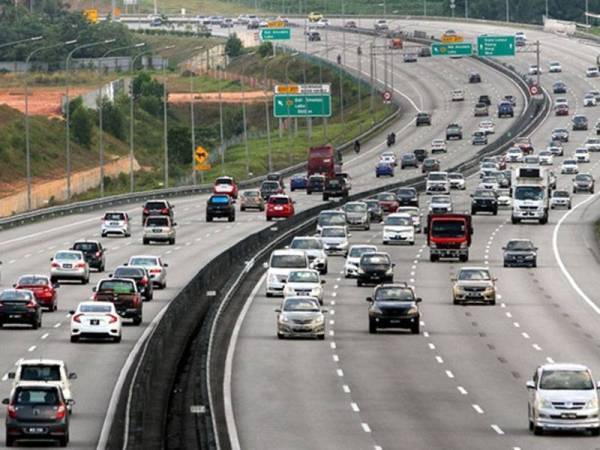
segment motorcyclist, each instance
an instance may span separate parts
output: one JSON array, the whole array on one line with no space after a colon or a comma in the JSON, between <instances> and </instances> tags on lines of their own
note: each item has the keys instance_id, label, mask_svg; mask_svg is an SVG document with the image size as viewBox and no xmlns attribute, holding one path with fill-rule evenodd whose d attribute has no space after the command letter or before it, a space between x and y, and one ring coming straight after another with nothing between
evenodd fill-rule
<instances>
[{"instance_id":1,"label":"motorcyclist","mask_svg":"<svg viewBox=\"0 0 600 450\"><path fill-rule=\"evenodd\" d=\"M354 150L357 155L360 151L361 145L358 139L354 141Z\"/></svg>"},{"instance_id":2,"label":"motorcyclist","mask_svg":"<svg viewBox=\"0 0 600 450\"><path fill-rule=\"evenodd\" d=\"M390 146L394 144L395 142L395 133L392 132L387 135L387 145Z\"/></svg>"},{"instance_id":3,"label":"motorcyclist","mask_svg":"<svg viewBox=\"0 0 600 450\"><path fill-rule=\"evenodd\" d=\"M337 64L340 65L341 65L342 61L342 57L341 54L338 54L337 57Z\"/></svg>"}]
</instances>

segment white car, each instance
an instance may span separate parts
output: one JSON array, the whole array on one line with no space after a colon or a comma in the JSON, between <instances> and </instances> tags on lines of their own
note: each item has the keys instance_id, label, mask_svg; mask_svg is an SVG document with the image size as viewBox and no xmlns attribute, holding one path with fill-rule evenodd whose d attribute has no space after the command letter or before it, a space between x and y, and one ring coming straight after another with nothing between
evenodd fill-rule
<instances>
[{"instance_id":1,"label":"white car","mask_svg":"<svg viewBox=\"0 0 600 450\"><path fill-rule=\"evenodd\" d=\"M451 189L455 189L462 190L466 189L466 182L464 177L461 173L455 172L453 172L448 174L448 178L450 186Z\"/></svg>"},{"instance_id":2,"label":"white car","mask_svg":"<svg viewBox=\"0 0 600 450\"><path fill-rule=\"evenodd\" d=\"M331 24L330 20L325 18L323 18L316 22L315 26L318 28L325 28L330 26Z\"/></svg>"},{"instance_id":3,"label":"white car","mask_svg":"<svg viewBox=\"0 0 600 450\"><path fill-rule=\"evenodd\" d=\"M573 156L577 162L578 163L589 163L590 161L590 156L589 152L587 148L577 148Z\"/></svg>"},{"instance_id":4,"label":"white car","mask_svg":"<svg viewBox=\"0 0 600 450\"><path fill-rule=\"evenodd\" d=\"M304 269L300 270L294 270L289 273L283 292L284 297L299 296L309 296L317 298L320 304L323 305L323 291L322 284L325 284L325 280L321 280L320 276L318 271L310 269Z\"/></svg>"},{"instance_id":5,"label":"white car","mask_svg":"<svg viewBox=\"0 0 600 450\"><path fill-rule=\"evenodd\" d=\"M555 156L563 156L564 151L563 147L558 145L554 143L553 143L549 145L548 145L546 149L548 151L554 155Z\"/></svg>"},{"instance_id":6,"label":"white car","mask_svg":"<svg viewBox=\"0 0 600 450\"><path fill-rule=\"evenodd\" d=\"M562 72L562 67L560 62L559 62L554 61L549 63L549 72L552 73L558 73Z\"/></svg>"},{"instance_id":7,"label":"white car","mask_svg":"<svg viewBox=\"0 0 600 450\"><path fill-rule=\"evenodd\" d=\"M534 166L540 165L539 155L527 155L523 157L523 164L527 165Z\"/></svg>"},{"instance_id":8,"label":"white car","mask_svg":"<svg viewBox=\"0 0 600 450\"><path fill-rule=\"evenodd\" d=\"M17 361L17 367L14 372L8 372L8 378L13 380L13 387L27 385L38 385L41 383L60 387L67 404L67 408L71 413L74 402L71 387L71 380L76 379L78 374L68 371L65 361L50 359L43 359L21 359Z\"/></svg>"},{"instance_id":9,"label":"white car","mask_svg":"<svg viewBox=\"0 0 600 450\"><path fill-rule=\"evenodd\" d=\"M325 252L329 255L340 254L344 256L347 256L349 244L348 239L351 235L348 231L346 226L326 226L321 229L320 236L323 242Z\"/></svg>"},{"instance_id":10,"label":"white car","mask_svg":"<svg viewBox=\"0 0 600 450\"><path fill-rule=\"evenodd\" d=\"M540 165L553 165L554 159L553 161L554 156L552 152L548 150L544 150L539 152L539 161Z\"/></svg>"},{"instance_id":11,"label":"white car","mask_svg":"<svg viewBox=\"0 0 600 450\"><path fill-rule=\"evenodd\" d=\"M479 130L477 130L486 134L486 135L495 133L495 125L492 121L488 120L484 121L479 122Z\"/></svg>"},{"instance_id":12,"label":"white car","mask_svg":"<svg viewBox=\"0 0 600 450\"><path fill-rule=\"evenodd\" d=\"M533 64L532 63L529 67L528 71L529 75L533 75L542 74L542 70L537 65Z\"/></svg>"},{"instance_id":13,"label":"white car","mask_svg":"<svg viewBox=\"0 0 600 450\"><path fill-rule=\"evenodd\" d=\"M575 159L565 159L562 164L561 169L561 174L575 174L579 173L579 170L577 162Z\"/></svg>"},{"instance_id":14,"label":"white car","mask_svg":"<svg viewBox=\"0 0 600 450\"><path fill-rule=\"evenodd\" d=\"M323 242L319 237L309 236L295 236L292 241L289 248L297 250L303 250L307 255L309 259L311 269L319 270L322 275L327 274L328 270L328 260L327 255L324 250Z\"/></svg>"},{"instance_id":15,"label":"white car","mask_svg":"<svg viewBox=\"0 0 600 450\"><path fill-rule=\"evenodd\" d=\"M167 270L168 264L162 261L161 257L153 255L136 255L131 257L125 265L130 266L140 266L146 268L150 276L150 278L153 284L163 289L167 288Z\"/></svg>"},{"instance_id":16,"label":"white car","mask_svg":"<svg viewBox=\"0 0 600 450\"><path fill-rule=\"evenodd\" d=\"M480 169L479 174L480 178L491 175L492 174L497 172L498 170L498 166L495 162L491 161L485 161L480 164Z\"/></svg>"},{"instance_id":17,"label":"white car","mask_svg":"<svg viewBox=\"0 0 600 450\"><path fill-rule=\"evenodd\" d=\"M555 107L562 105L569 106L567 98L556 98L554 104Z\"/></svg>"},{"instance_id":18,"label":"white car","mask_svg":"<svg viewBox=\"0 0 600 450\"><path fill-rule=\"evenodd\" d=\"M377 19L374 25L375 30L378 31L384 31L389 29L389 24L388 26L387 20L383 19Z\"/></svg>"},{"instance_id":19,"label":"white car","mask_svg":"<svg viewBox=\"0 0 600 450\"><path fill-rule=\"evenodd\" d=\"M395 212L405 214L411 216L415 232L420 233L422 229L421 220L421 214L419 208L414 206L400 206Z\"/></svg>"},{"instance_id":20,"label":"white car","mask_svg":"<svg viewBox=\"0 0 600 450\"><path fill-rule=\"evenodd\" d=\"M588 151L600 151L600 138L590 137L591 138L587 138L584 145L587 150L588 148Z\"/></svg>"},{"instance_id":21,"label":"white car","mask_svg":"<svg viewBox=\"0 0 600 450\"><path fill-rule=\"evenodd\" d=\"M560 208L564 208L571 209L571 195L569 191L565 190L553 190L550 200L550 209Z\"/></svg>"},{"instance_id":22,"label":"white car","mask_svg":"<svg viewBox=\"0 0 600 450\"><path fill-rule=\"evenodd\" d=\"M400 243L414 245L414 227L411 215L399 213L392 213L386 217L383 228L383 232L382 241L384 245L392 243Z\"/></svg>"},{"instance_id":23,"label":"white car","mask_svg":"<svg viewBox=\"0 0 600 450\"><path fill-rule=\"evenodd\" d=\"M586 70L586 77L598 77L600 74L598 67L588 67Z\"/></svg>"},{"instance_id":24,"label":"white car","mask_svg":"<svg viewBox=\"0 0 600 450\"><path fill-rule=\"evenodd\" d=\"M71 317L71 342L76 343L82 338L93 338L98 339L109 338L113 339L117 343L121 341L121 335L122 321L115 308L113 302L90 301L80 303L75 311L70 311Z\"/></svg>"},{"instance_id":25,"label":"white car","mask_svg":"<svg viewBox=\"0 0 600 450\"><path fill-rule=\"evenodd\" d=\"M515 38L520 38L518 39L527 40L525 32L521 31L517 31L516 33L515 31Z\"/></svg>"},{"instance_id":26,"label":"white car","mask_svg":"<svg viewBox=\"0 0 600 450\"><path fill-rule=\"evenodd\" d=\"M90 273L89 265L86 261L82 252L74 250L66 250L62 251L58 251L53 258L50 259L50 273L51 281L54 285L59 280L78 280L83 284L89 283Z\"/></svg>"},{"instance_id":27,"label":"white car","mask_svg":"<svg viewBox=\"0 0 600 450\"><path fill-rule=\"evenodd\" d=\"M497 177L495 176L488 176L483 178L480 182L478 186L478 189L492 190L495 191L499 188L499 182Z\"/></svg>"},{"instance_id":28,"label":"white car","mask_svg":"<svg viewBox=\"0 0 600 450\"><path fill-rule=\"evenodd\" d=\"M511 190L506 188L496 189L497 199L497 204L499 208L510 208L512 203L512 197L510 191Z\"/></svg>"},{"instance_id":29,"label":"white car","mask_svg":"<svg viewBox=\"0 0 600 450\"><path fill-rule=\"evenodd\" d=\"M427 177L426 184L426 194L450 194L450 187L447 172L430 172Z\"/></svg>"},{"instance_id":30,"label":"white car","mask_svg":"<svg viewBox=\"0 0 600 450\"><path fill-rule=\"evenodd\" d=\"M519 163L523 161L523 153L521 149L519 148L513 147L508 150L506 154L506 158L507 162Z\"/></svg>"},{"instance_id":31,"label":"white car","mask_svg":"<svg viewBox=\"0 0 600 450\"><path fill-rule=\"evenodd\" d=\"M595 94L589 93L584 96L584 100L583 101L584 107L593 107L597 105L597 102Z\"/></svg>"},{"instance_id":32,"label":"white car","mask_svg":"<svg viewBox=\"0 0 600 450\"><path fill-rule=\"evenodd\" d=\"M131 237L131 232L130 219L128 213L121 211L110 211L105 213L101 220L101 236L106 237L112 234L121 235L127 237Z\"/></svg>"},{"instance_id":33,"label":"white car","mask_svg":"<svg viewBox=\"0 0 600 450\"><path fill-rule=\"evenodd\" d=\"M397 166L397 157L395 153L394 152L386 151L387 152L383 152L380 156L380 162L383 162L388 164L392 164L393 166Z\"/></svg>"},{"instance_id":34,"label":"white car","mask_svg":"<svg viewBox=\"0 0 600 450\"><path fill-rule=\"evenodd\" d=\"M432 154L440 152L447 152L446 142L442 139L433 139L431 145L431 152Z\"/></svg>"},{"instance_id":35,"label":"white car","mask_svg":"<svg viewBox=\"0 0 600 450\"><path fill-rule=\"evenodd\" d=\"M438 214L449 213L453 211L453 206L451 197L448 195L435 195L431 197L428 210L430 214Z\"/></svg>"},{"instance_id":36,"label":"white car","mask_svg":"<svg viewBox=\"0 0 600 450\"><path fill-rule=\"evenodd\" d=\"M456 89L451 91L451 99L453 102L456 101L464 101L464 90L460 89Z\"/></svg>"},{"instance_id":37,"label":"white car","mask_svg":"<svg viewBox=\"0 0 600 450\"><path fill-rule=\"evenodd\" d=\"M269 262L265 263L263 267L267 269L266 292L266 296L269 297L277 295L281 297L289 274L292 270L308 269L310 264L308 257L304 251L300 250L283 249L281 250L274 250L271 254Z\"/></svg>"},{"instance_id":38,"label":"white car","mask_svg":"<svg viewBox=\"0 0 600 450\"><path fill-rule=\"evenodd\" d=\"M344 266L344 276L347 278L356 277L358 274L358 268L361 256L365 253L377 252L377 246L373 245L354 245L350 247Z\"/></svg>"}]
</instances>

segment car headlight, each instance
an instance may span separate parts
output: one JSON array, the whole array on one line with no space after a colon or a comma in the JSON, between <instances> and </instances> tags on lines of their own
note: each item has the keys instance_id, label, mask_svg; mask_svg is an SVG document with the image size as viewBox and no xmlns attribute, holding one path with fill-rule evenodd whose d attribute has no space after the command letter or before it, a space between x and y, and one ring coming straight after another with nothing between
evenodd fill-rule
<instances>
[{"instance_id":1,"label":"car headlight","mask_svg":"<svg viewBox=\"0 0 600 450\"><path fill-rule=\"evenodd\" d=\"M591 408L596 409L598 408L598 399L599 398L595 397L593 398L587 402L585 407L587 408Z\"/></svg>"},{"instance_id":2,"label":"car headlight","mask_svg":"<svg viewBox=\"0 0 600 450\"><path fill-rule=\"evenodd\" d=\"M386 274L393 274L393 269L391 266L386 272Z\"/></svg>"},{"instance_id":3,"label":"car headlight","mask_svg":"<svg viewBox=\"0 0 600 450\"><path fill-rule=\"evenodd\" d=\"M317 297L321 295L322 293L322 288L320 287L316 287L311 290L311 296L315 296Z\"/></svg>"},{"instance_id":4,"label":"car headlight","mask_svg":"<svg viewBox=\"0 0 600 450\"><path fill-rule=\"evenodd\" d=\"M454 285L453 290L455 294L462 294L464 291L462 287L458 285Z\"/></svg>"},{"instance_id":5,"label":"car headlight","mask_svg":"<svg viewBox=\"0 0 600 450\"><path fill-rule=\"evenodd\" d=\"M492 286L488 286L487 288L486 286L485 293L488 294L493 294L495 292L495 288Z\"/></svg>"},{"instance_id":6,"label":"car headlight","mask_svg":"<svg viewBox=\"0 0 600 450\"><path fill-rule=\"evenodd\" d=\"M431 250L432 249L433 249L437 248L437 244L433 242L431 242L429 246Z\"/></svg>"},{"instance_id":7,"label":"car headlight","mask_svg":"<svg viewBox=\"0 0 600 450\"><path fill-rule=\"evenodd\" d=\"M285 286L283 292L285 296L293 296L295 292L293 288L290 286Z\"/></svg>"},{"instance_id":8,"label":"car headlight","mask_svg":"<svg viewBox=\"0 0 600 450\"><path fill-rule=\"evenodd\" d=\"M548 400L543 398L539 398L537 404L539 409L549 409L553 408L552 402Z\"/></svg>"},{"instance_id":9,"label":"car headlight","mask_svg":"<svg viewBox=\"0 0 600 450\"><path fill-rule=\"evenodd\" d=\"M409 308L407 312L408 315L413 315L418 313L418 308L416 306L412 306L414 307Z\"/></svg>"},{"instance_id":10,"label":"car headlight","mask_svg":"<svg viewBox=\"0 0 600 450\"><path fill-rule=\"evenodd\" d=\"M378 314L382 314L382 312L380 308L375 304L370 308L371 313L372 312Z\"/></svg>"},{"instance_id":11,"label":"car headlight","mask_svg":"<svg viewBox=\"0 0 600 450\"><path fill-rule=\"evenodd\" d=\"M268 281L270 283L276 283L278 282L277 278L275 274L269 274Z\"/></svg>"},{"instance_id":12,"label":"car headlight","mask_svg":"<svg viewBox=\"0 0 600 450\"><path fill-rule=\"evenodd\" d=\"M363 274L365 273L363 269L359 267L357 271L359 274Z\"/></svg>"},{"instance_id":13,"label":"car headlight","mask_svg":"<svg viewBox=\"0 0 600 450\"><path fill-rule=\"evenodd\" d=\"M347 241L342 241L339 245L339 247L346 248L348 245L348 241L346 240Z\"/></svg>"},{"instance_id":14,"label":"car headlight","mask_svg":"<svg viewBox=\"0 0 600 450\"><path fill-rule=\"evenodd\" d=\"M467 242L461 242L460 246L461 250L463 248L467 248Z\"/></svg>"},{"instance_id":15,"label":"car headlight","mask_svg":"<svg viewBox=\"0 0 600 450\"><path fill-rule=\"evenodd\" d=\"M323 323L324 321L324 316L322 315L320 315L314 319L312 323L315 325L318 325Z\"/></svg>"},{"instance_id":16,"label":"car headlight","mask_svg":"<svg viewBox=\"0 0 600 450\"><path fill-rule=\"evenodd\" d=\"M280 315L279 320L280 323L288 323L289 321L289 319L284 315Z\"/></svg>"}]
</instances>

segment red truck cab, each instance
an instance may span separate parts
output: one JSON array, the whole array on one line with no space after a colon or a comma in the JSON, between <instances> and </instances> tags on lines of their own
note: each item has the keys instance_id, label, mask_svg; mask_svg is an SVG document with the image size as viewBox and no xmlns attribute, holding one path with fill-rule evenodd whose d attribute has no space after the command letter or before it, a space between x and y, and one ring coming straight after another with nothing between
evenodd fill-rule
<instances>
[{"instance_id":1,"label":"red truck cab","mask_svg":"<svg viewBox=\"0 0 600 450\"><path fill-rule=\"evenodd\" d=\"M515 146L519 147L523 153L523 155L528 155L533 153L534 152L534 148L532 144L531 139L527 137L520 137L515 140Z\"/></svg>"},{"instance_id":2,"label":"red truck cab","mask_svg":"<svg viewBox=\"0 0 600 450\"><path fill-rule=\"evenodd\" d=\"M427 219L427 227L425 231L427 235L427 244L430 250L430 261L435 262L442 258L457 258L460 262L464 262L468 261L469 255L469 248L471 244L473 230L471 217L469 214L451 213L449 214L430 214Z\"/></svg>"},{"instance_id":3,"label":"red truck cab","mask_svg":"<svg viewBox=\"0 0 600 450\"><path fill-rule=\"evenodd\" d=\"M226 194L235 199L237 199L238 195L238 189L237 185L232 177L226 176L221 176L216 179L213 188L213 194Z\"/></svg>"},{"instance_id":4,"label":"red truck cab","mask_svg":"<svg viewBox=\"0 0 600 450\"><path fill-rule=\"evenodd\" d=\"M328 179L333 178L337 172L341 171L341 164L337 161L335 149L330 144L325 146L317 147L311 147L309 150L307 166L307 176L309 177L315 174L322 174Z\"/></svg>"},{"instance_id":5,"label":"red truck cab","mask_svg":"<svg viewBox=\"0 0 600 450\"><path fill-rule=\"evenodd\" d=\"M274 218L288 218L293 216L295 212L293 202L291 198L286 195L278 195L280 194L270 196L267 203L266 212L266 220L270 221Z\"/></svg>"}]
</instances>

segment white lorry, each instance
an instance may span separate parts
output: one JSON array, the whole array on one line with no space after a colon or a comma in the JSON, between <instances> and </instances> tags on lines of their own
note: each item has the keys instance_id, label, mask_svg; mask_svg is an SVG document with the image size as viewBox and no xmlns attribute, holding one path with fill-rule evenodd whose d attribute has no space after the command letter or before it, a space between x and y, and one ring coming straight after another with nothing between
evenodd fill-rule
<instances>
[{"instance_id":1,"label":"white lorry","mask_svg":"<svg viewBox=\"0 0 600 450\"><path fill-rule=\"evenodd\" d=\"M527 167L518 167L513 172L512 186L513 190L512 223L517 224L524 220L537 220L540 224L544 224L548 222L549 200L551 190L555 182L552 178L550 173L540 166L531 166Z\"/></svg>"}]
</instances>

